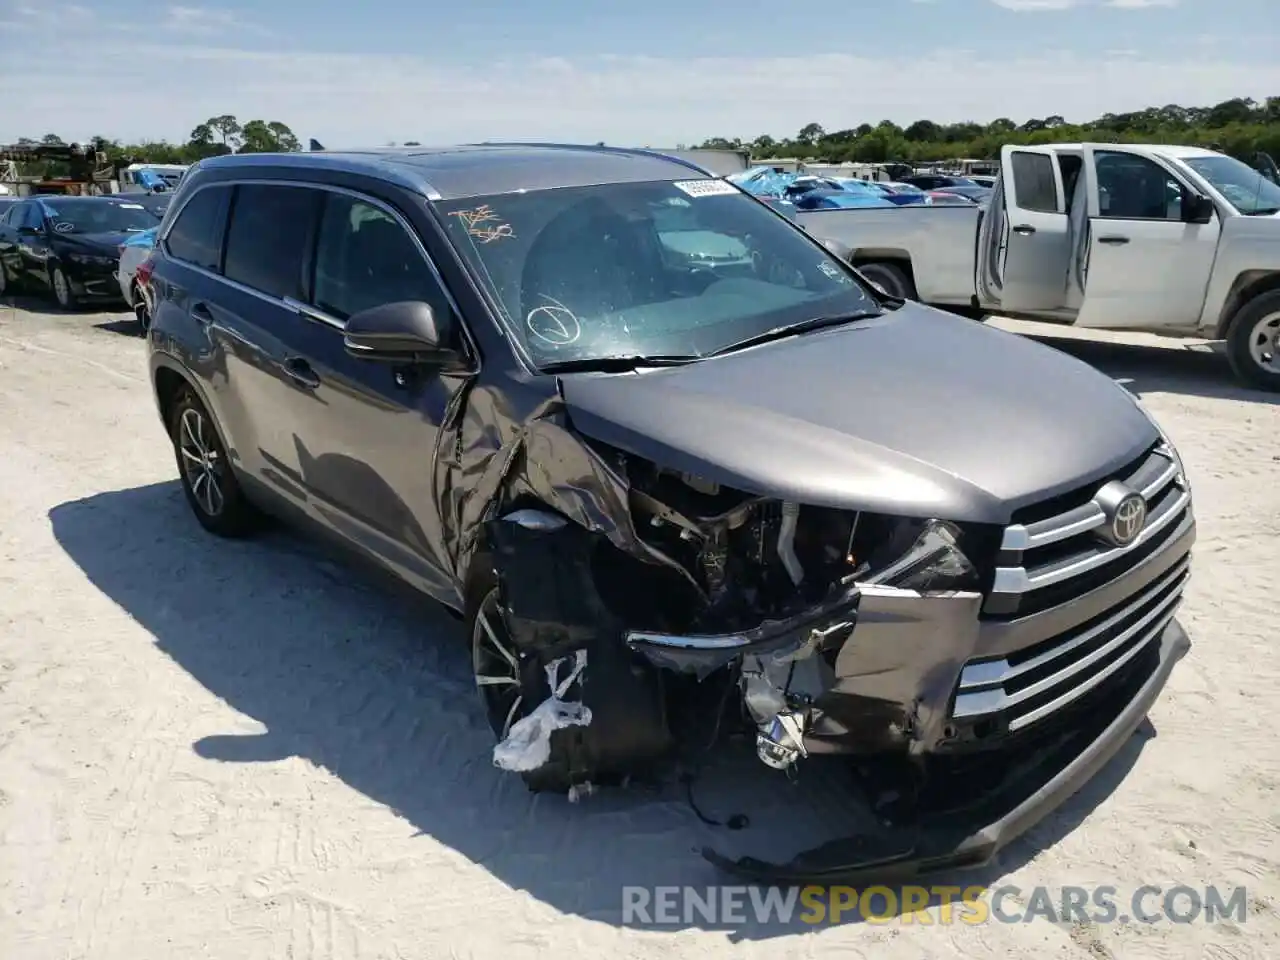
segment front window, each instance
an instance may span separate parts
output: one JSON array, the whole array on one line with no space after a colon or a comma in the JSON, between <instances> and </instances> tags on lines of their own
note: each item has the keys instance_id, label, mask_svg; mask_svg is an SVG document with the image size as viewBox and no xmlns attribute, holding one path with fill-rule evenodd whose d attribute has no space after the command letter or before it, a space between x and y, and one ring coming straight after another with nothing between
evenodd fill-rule
<instances>
[{"instance_id":1,"label":"front window","mask_svg":"<svg viewBox=\"0 0 1280 960\"><path fill-rule=\"evenodd\" d=\"M43 212L53 231L62 234L95 234L133 232L146 230L157 225L159 218L139 203L118 203L90 199L74 200L42 201Z\"/></svg>"},{"instance_id":2,"label":"front window","mask_svg":"<svg viewBox=\"0 0 1280 960\"><path fill-rule=\"evenodd\" d=\"M696 359L780 327L824 318L878 313L880 305L840 262L768 208L721 180L611 184L478 197L439 204L452 240L495 299L507 328L537 366L615 357Z\"/></svg>"},{"instance_id":3,"label":"front window","mask_svg":"<svg viewBox=\"0 0 1280 960\"><path fill-rule=\"evenodd\" d=\"M1240 213L1246 215L1267 215L1280 212L1280 187L1246 164L1234 158L1225 156L1203 156L1183 159L1184 163L1207 181Z\"/></svg>"}]
</instances>

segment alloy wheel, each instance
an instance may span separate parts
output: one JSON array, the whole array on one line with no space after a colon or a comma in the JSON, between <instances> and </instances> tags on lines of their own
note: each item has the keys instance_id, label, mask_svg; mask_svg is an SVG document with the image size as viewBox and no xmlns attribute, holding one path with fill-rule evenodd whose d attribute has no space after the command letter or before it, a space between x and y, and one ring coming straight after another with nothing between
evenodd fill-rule
<instances>
[{"instance_id":1,"label":"alloy wheel","mask_svg":"<svg viewBox=\"0 0 1280 960\"><path fill-rule=\"evenodd\" d=\"M182 412L179 429L179 447L185 479L194 498L202 511L210 518L220 516L225 506L224 490L225 464L211 426L198 410L189 408Z\"/></svg>"},{"instance_id":2,"label":"alloy wheel","mask_svg":"<svg viewBox=\"0 0 1280 960\"><path fill-rule=\"evenodd\" d=\"M52 278L55 297L59 305L65 308L70 307L72 300L69 282L61 269L55 269Z\"/></svg>"},{"instance_id":3,"label":"alloy wheel","mask_svg":"<svg viewBox=\"0 0 1280 960\"><path fill-rule=\"evenodd\" d=\"M500 740L506 737L515 721L520 718L524 701L520 664L505 626L498 601L498 591L495 587L485 596L474 618L471 642L474 680L484 700L490 723Z\"/></svg>"}]
</instances>

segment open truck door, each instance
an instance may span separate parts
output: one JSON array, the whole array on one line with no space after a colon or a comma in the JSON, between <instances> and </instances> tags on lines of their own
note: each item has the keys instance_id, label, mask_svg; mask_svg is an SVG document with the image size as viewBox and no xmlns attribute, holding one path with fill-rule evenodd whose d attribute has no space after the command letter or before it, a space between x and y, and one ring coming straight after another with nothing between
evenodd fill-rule
<instances>
[{"instance_id":1,"label":"open truck door","mask_svg":"<svg viewBox=\"0 0 1280 960\"><path fill-rule=\"evenodd\" d=\"M1075 282L1080 286L1081 300L1076 327L1122 329L1189 329L1197 327L1214 263L1222 221L1212 201L1189 184L1176 169L1141 149L1112 144L1085 144L1083 158L1084 200L1087 207L1087 223L1074 239Z\"/></svg>"},{"instance_id":2,"label":"open truck door","mask_svg":"<svg viewBox=\"0 0 1280 960\"><path fill-rule=\"evenodd\" d=\"M976 288L983 308L1010 313L1044 313L1064 309L1066 298L1065 281L1071 250L1062 172L1053 148L1005 146L1001 151L1000 178L983 220L978 239Z\"/></svg>"}]
</instances>

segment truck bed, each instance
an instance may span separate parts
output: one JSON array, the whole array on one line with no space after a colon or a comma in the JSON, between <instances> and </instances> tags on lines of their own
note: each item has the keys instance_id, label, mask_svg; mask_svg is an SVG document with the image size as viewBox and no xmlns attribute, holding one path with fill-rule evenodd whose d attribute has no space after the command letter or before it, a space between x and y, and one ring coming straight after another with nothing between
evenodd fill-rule
<instances>
[{"instance_id":1,"label":"truck bed","mask_svg":"<svg viewBox=\"0 0 1280 960\"><path fill-rule=\"evenodd\" d=\"M855 263L876 260L910 262L919 300L928 303L969 305L975 292L976 241L981 209L977 206L923 206L801 211L795 220L816 238L834 240L853 248Z\"/></svg>"}]
</instances>

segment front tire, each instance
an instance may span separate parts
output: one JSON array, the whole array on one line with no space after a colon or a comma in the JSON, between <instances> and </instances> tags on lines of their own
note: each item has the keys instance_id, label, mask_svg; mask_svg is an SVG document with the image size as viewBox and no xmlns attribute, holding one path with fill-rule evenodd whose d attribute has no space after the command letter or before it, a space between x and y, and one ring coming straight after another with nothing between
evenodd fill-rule
<instances>
[{"instance_id":1,"label":"front tire","mask_svg":"<svg viewBox=\"0 0 1280 960\"><path fill-rule=\"evenodd\" d=\"M189 505L204 530L221 537L238 538L249 535L259 527L261 516L245 497L238 483L218 431L211 416L189 387L182 391L172 409L170 419L170 433L183 490Z\"/></svg>"},{"instance_id":2,"label":"front tire","mask_svg":"<svg viewBox=\"0 0 1280 960\"><path fill-rule=\"evenodd\" d=\"M1226 347L1227 357L1235 376L1246 385L1270 392L1280 392L1280 290L1272 290L1259 295L1244 305L1236 315L1228 332Z\"/></svg>"},{"instance_id":3,"label":"front tire","mask_svg":"<svg viewBox=\"0 0 1280 960\"><path fill-rule=\"evenodd\" d=\"M50 276L50 285L55 300L61 309L69 311L74 310L77 305L77 301L68 278L61 267L53 267Z\"/></svg>"},{"instance_id":4,"label":"front tire","mask_svg":"<svg viewBox=\"0 0 1280 960\"><path fill-rule=\"evenodd\" d=\"M498 743L505 739L513 724L526 715L549 695L537 658L520 656L507 630L501 609L500 593L490 558L477 553L471 564L474 574L466 592L465 622L474 679L484 707L487 721ZM542 767L519 774L532 792L568 793L574 782L567 756L566 731L558 731L552 736L550 758Z\"/></svg>"},{"instance_id":5,"label":"front tire","mask_svg":"<svg viewBox=\"0 0 1280 960\"><path fill-rule=\"evenodd\" d=\"M908 270L894 262L878 261L854 265L859 272L890 296L900 299L913 300L917 299L917 291Z\"/></svg>"}]
</instances>

